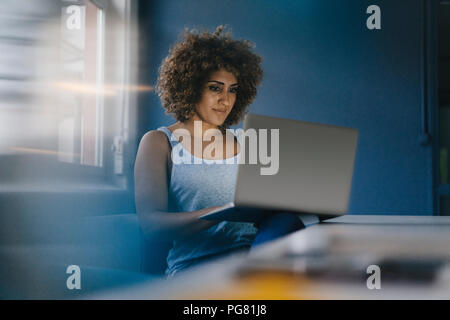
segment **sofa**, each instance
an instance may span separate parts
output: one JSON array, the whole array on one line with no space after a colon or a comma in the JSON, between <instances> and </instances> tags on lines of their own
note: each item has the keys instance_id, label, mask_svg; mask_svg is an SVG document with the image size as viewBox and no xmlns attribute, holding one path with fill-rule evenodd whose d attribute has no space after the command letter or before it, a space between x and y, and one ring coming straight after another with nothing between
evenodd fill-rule
<instances>
[{"instance_id":1,"label":"sofa","mask_svg":"<svg viewBox=\"0 0 450 320\"><path fill-rule=\"evenodd\" d=\"M171 244L166 242L150 242L146 240L142 233L135 213L86 217L55 222L46 222L47 228L43 228L38 224L42 236L37 240L25 243L2 245L0 249L0 258L3 262L0 266L0 298L13 299L33 299L76 298L102 291L138 283L160 280L165 278L164 271L166 267L166 257ZM67 272L67 268L72 265L79 266L81 271L81 289L68 289L66 283L71 274Z\"/></svg>"}]
</instances>

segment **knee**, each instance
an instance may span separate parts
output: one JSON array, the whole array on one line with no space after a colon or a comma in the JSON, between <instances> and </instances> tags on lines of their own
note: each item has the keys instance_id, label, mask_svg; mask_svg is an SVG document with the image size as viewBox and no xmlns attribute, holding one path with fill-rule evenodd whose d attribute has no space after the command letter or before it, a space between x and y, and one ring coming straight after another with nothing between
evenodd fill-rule
<instances>
[{"instance_id":1,"label":"knee","mask_svg":"<svg viewBox=\"0 0 450 320\"><path fill-rule=\"evenodd\" d=\"M301 229L305 227L303 223L297 214L286 212L281 212L270 216L261 223L261 228L269 228L273 229L274 228L279 230L282 229L288 231L293 231Z\"/></svg>"},{"instance_id":2,"label":"knee","mask_svg":"<svg viewBox=\"0 0 450 320\"><path fill-rule=\"evenodd\" d=\"M306 228L305 227L299 216L295 214L286 212L281 212L276 214L275 214L268 217L261 222L258 232L254 241L252 245L252 249L266 242L273 240L291 233L301 229Z\"/></svg>"}]
</instances>

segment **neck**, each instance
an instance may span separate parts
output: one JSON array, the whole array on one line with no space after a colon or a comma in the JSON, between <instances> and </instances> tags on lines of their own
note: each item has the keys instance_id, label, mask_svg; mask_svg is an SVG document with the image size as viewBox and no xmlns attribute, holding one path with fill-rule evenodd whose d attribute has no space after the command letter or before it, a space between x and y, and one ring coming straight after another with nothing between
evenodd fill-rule
<instances>
[{"instance_id":1,"label":"neck","mask_svg":"<svg viewBox=\"0 0 450 320\"><path fill-rule=\"evenodd\" d=\"M195 138L198 138L202 139L203 136L205 132L206 131L210 129L215 129L219 130L219 127L217 126L201 120L201 119L196 113L192 118L185 122L184 123L185 128L190 131L191 135ZM195 121L197 121L201 122L201 134L200 138L195 136L194 127Z\"/></svg>"}]
</instances>

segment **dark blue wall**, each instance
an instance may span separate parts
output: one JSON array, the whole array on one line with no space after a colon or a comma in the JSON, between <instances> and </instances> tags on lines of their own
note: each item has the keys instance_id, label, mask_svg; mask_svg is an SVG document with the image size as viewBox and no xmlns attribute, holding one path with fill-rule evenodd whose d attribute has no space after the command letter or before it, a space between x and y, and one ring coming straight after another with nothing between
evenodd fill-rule
<instances>
[{"instance_id":1,"label":"dark blue wall","mask_svg":"<svg viewBox=\"0 0 450 320\"><path fill-rule=\"evenodd\" d=\"M318 0L302 1L236 0L218 1L210 0L157 1L142 8L147 11L148 32L152 35L148 56L142 59L149 59L148 82L153 85L156 81L158 66L185 26L213 30L218 24L226 24L230 26L235 37L248 39L256 43L256 49L264 58L265 78L257 98L251 107L251 111L256 113L358 128L360 135L349 212L355 214L432 214L433 208L432 185L432 152L430 146L421 146L418 139L421 131L423 60L422 51L423 1L414 0L378 1L348 0L344 1ZM173 122L172 117L166 116L157 97L153 94L146 102L146 106L151 109L150 129ZM366 29L366 7L375 3L381 7L382 30L371 30Z\"/></svg>"}]
</instances>

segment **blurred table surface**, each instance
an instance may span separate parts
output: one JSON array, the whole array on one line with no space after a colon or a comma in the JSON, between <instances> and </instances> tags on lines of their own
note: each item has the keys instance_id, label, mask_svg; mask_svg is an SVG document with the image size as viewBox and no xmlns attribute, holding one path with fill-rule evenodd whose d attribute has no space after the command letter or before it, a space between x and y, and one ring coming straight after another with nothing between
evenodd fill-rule
<instances>
[{"instance_id":1,"label":"blurred table surface","mask_svg":"<svg viewBox=\"0 0 450 320\"><path fill-rule=\"evenodd\" d=\"M99 299L216 299L244 300L251 299L445 299L450 298L450 270L448 262L450 258L450 217L438 216L346 215L316 224L261 246L249 253L242 252L224 257L180 273L173 278L146 282L141 284L100 293L88 298ZM369 289L368 280L372 273L366 269L372 264L380 267L380 289Z\"/></svg>"}]
</instances>

